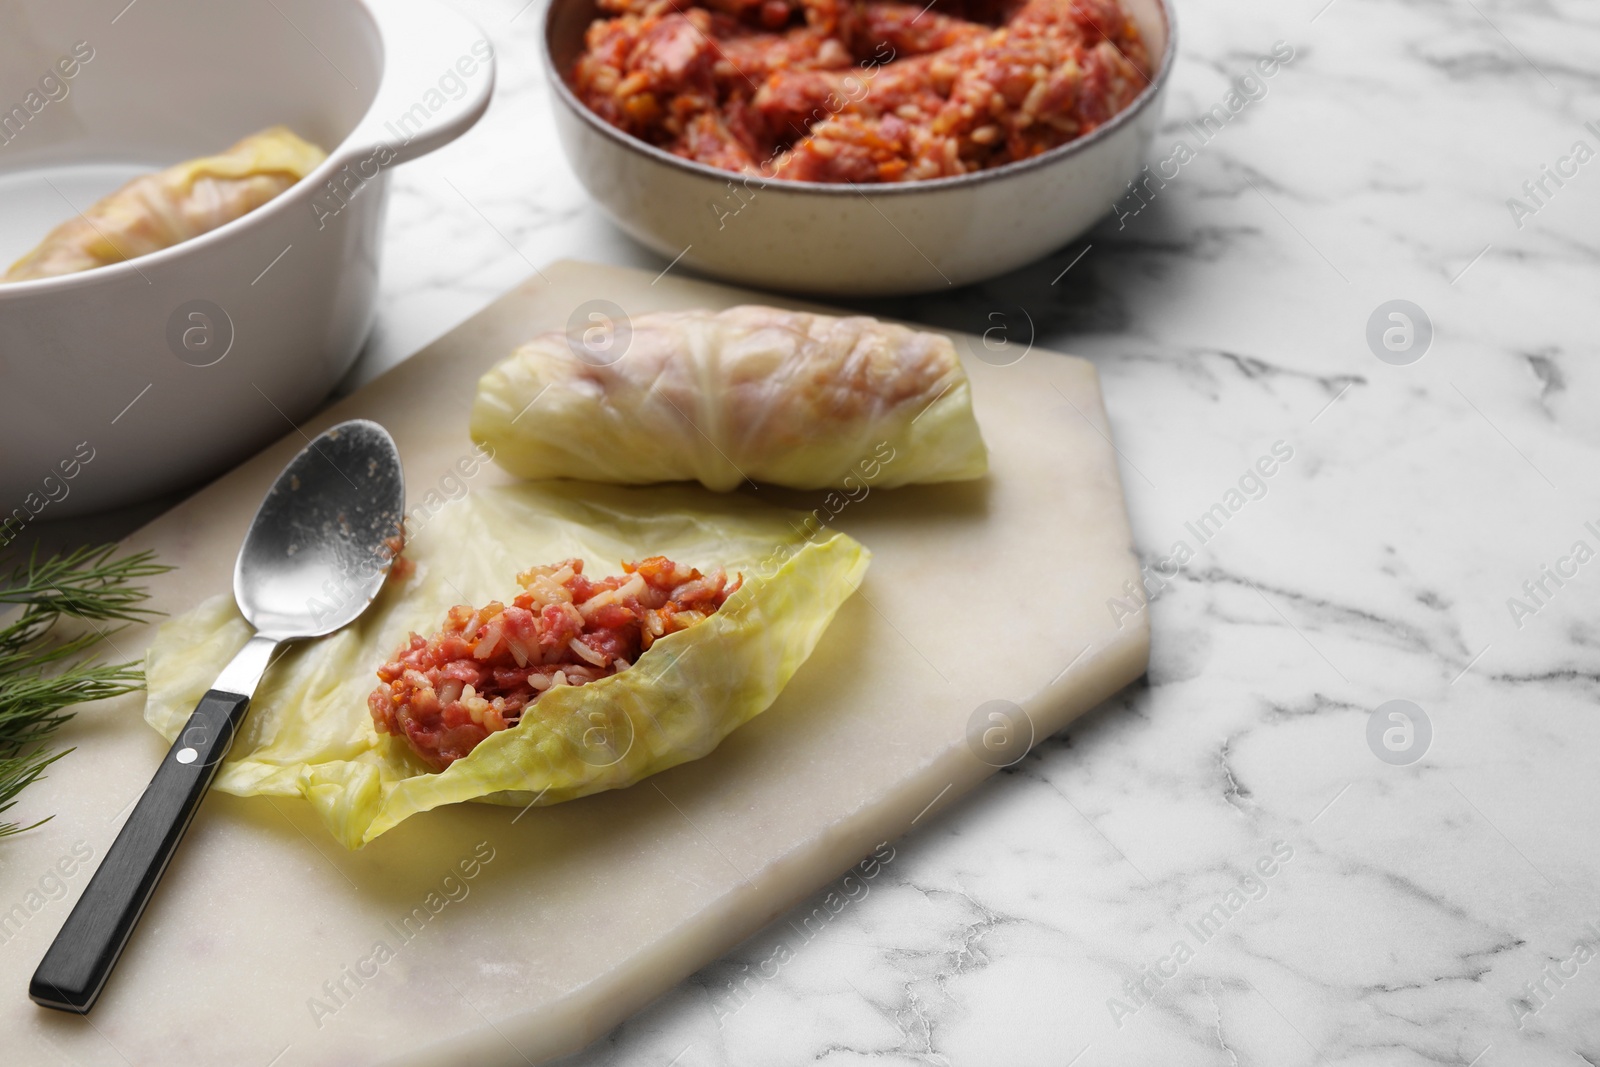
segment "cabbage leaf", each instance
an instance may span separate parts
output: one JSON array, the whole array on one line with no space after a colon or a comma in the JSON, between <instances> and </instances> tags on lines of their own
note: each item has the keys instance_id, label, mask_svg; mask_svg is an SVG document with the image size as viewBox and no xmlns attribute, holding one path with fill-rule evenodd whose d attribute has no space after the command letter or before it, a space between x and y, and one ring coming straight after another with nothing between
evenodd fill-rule
<instances>
[{"instance_id":1,"label":"cabbage leaf","mask_svg":"<svg viewBox=\"0 0 1600 1067\"><path fill-rule=\"evenodd\" d=\"M331 833L348 848L359 848L412 815L445 804L474 800L506 805L552 804L636 783L651 774L708 754L731 731L768 707L811 652L838 609L863 579L870 554L859 542L741 496L717 496L691 488L628 489L568 482L491 487L451 501L429 517L413 512L406 555L416 566L412 575L391 580L362 617L331 636L292 644L268 670L216 779L216 788L238 795L300 796L310 801ZM586 685L549 690L516 726L493 734L442 772L430 771L400 738L377 733L366 705L379 666L413 633L435 633L451 605L510 599L520 569L578 556L593 577L620 572L619 562L655 554L708 570L719 565L744 575L744 585L709 619L659 640L628 669ZM147 721L170 740L178 735L194 706L252 631L229 596L217 596L161 626L147 654Z\"/></svg>"},{"instance_id":2,"label":"cabbage leaf","mask_svg":"<svg viewBox=\"0 0 1600 1067\"><path fill-rule=\"evenodd\" d=\"M729 491L750 480L799 489L892 487L980 478L987 472L987 452L974 416L970 383L949 337L861 316L831 316L749 305L713 312L705 309L649 313L614 322L595 311L596 324L541 335L516 350L481 377L471 419L473 440L493 448L495 462L521 479L574 478L600 482L638 484L694 480L716 491Z\"/></svg>"}]
</instances>

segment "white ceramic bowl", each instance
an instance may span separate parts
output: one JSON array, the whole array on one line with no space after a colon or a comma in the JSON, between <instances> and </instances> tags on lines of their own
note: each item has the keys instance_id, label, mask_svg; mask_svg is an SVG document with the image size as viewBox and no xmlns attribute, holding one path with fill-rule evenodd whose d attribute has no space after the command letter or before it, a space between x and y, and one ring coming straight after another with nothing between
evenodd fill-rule
<instances>
[{"instance_id":1,"label":"white ceramic bowl","mask_svg":"<svg viewBox=\"0 0 1600 1067\"><path fill-rule=\"evenodd\" d=\"M1078 236L1109 211L1142 165L1156 130L1175 51L1175 22L1169 0L1122 0L1144 37L1156 68L1144 92L1113 120L1083 138L1031 159L962 177L858 187L744 177L671 155L612 127L582 104L566 81L582 49L584 30L599 13L594 0L550 0L544 38L558 131L576 173L619 226L643 244L698 271L742 283L810 293L861 296L931 291L985 279L1035 260Z\"/></svg>"},{"instance_id":2,"label":"white ceramic bowl","mask_svg":"<svg viewBox=\"0 0 1600 1067\"><path fill-rule=\"evenodd\" d=\"M0 261L9 264L60 222L135 175L222 150L247 134L281 123L329 150L329 159L308 178L250 214L183 244L120 264L72 275L0 285L0 545L17 538L28 525L147 498L210 476L286 432L328 394L354 360L373 323L388 168L448 143L471 126L487 107L495 75L491 47L470 21L432 0L143 0L121 10L44 0L8 0L0 9Z\"/></svg>"}]
</instances>

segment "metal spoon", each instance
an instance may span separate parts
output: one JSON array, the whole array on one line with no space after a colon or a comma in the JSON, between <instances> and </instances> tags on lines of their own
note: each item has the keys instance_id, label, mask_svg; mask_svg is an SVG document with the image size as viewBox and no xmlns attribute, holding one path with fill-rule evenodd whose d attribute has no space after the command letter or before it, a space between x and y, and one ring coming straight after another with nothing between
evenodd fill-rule
<instances>
[{"instance_id":1,"label":"metal spoon","mask_svg":"<svg viewBox=\"0 0 1600 1067\"><path fill-rule=\"evenodd\" d=\"M389 434L375 422L354 419L325 431L287 465L263 501L246 536L235 567L234 592L240 611L256 631L202 698L34 974L28 995L41 1006L82 1014L90 1011L215 775L275 649L283 642L329 634L358 617L380 590L393 560L404 512L404 487L398 450Z\"/></svg>"}]
</instances>

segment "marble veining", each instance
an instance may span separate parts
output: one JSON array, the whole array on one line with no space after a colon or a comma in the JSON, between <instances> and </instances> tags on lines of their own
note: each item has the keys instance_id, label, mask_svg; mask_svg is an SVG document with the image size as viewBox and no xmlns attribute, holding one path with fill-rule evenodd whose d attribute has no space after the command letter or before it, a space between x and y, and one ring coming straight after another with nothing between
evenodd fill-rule
<instances>
[{"instance_id":1,"label":"marble veining","mask_svg":"<svg viewBox=\"0 0 1600 1067\"><path fill-rule=\"evenodd\" d=\"M1194 156L1147 198L1126 199L1093 232L1044 261L981 286L859 305L862 309L1086 356L1101 373L1145 573L1154 647L1148 679L890 847L894 857L821 926L823 893L571 1059L572 1064L1132 1064L1600 1064L1600 966L1577 958L1600 951L1600 795L1592 786L1600 664L1594 565L1545 586L1531 615L1507 608L1581 540L1600 550L1600 497L1587 485L1600 435L1586 404L1600 395L1592 312L1600 270L1600 162L1546 188L1533 214L1507 205L1580 139L1598 150L1600 20L1575 3L1301 1L1273 6L1194 0L1180 4L1180 62L1151 164L1187 143ZM395 173L379 330L351 381L371 377L553 258L575 256L660 269L668 264L620 235L587 199L556 148L535 38L538 10L479 0L464 4L495 40L503 79L484 125L457 145ZM1412 300L1432 320L1432 347L1408 366L1381 362L1367 342L1368 317L1393 298ZM1406 766L1383 762L1368 743L1368 718L1392 698L1414 700L1433 727L1426 754ZM1281 41L1295 54L1233 119L1200 144L1193 125ZM1188 531L1278 441L1294 454L1204 542ZM1227 920L1202 941L1197 920L1221 901ZM1287 851L1267 878L1256 863Z\"/></svg>"},{"instance_id":2,"label":"marble veining","mask_svg":"<svg viewBox=\"0 0 1600 1067\"><path fill-rule=\"evenodd\" d=\"M1039 263L986 284L859 308L1091 358L1101 374L1147 586L1118 609L1150 612L1154 644L1148 677L899 841L886 843L870 878L858 871L707 967L568 1062L690 1067L852 1063L1053 1065L1450 1064L1480 1066L1600 1063L1600 796L1593 769L1600 738L1600 598L1600 496L1589 482L1600 448L1594 297L1600 282L1600 161L1537 184L1581 140L1600 152L1600 17L1577 0L1294 0L1274 5L1182 0L1178 67L1151 166L1187 144L1193 156L1147 197L1124 199L1092 233ZM537 37L542 4L457 0L495 42L501 77L490 113L467 138L392 174L379 323L346 391L395 364L555 258L576 257L661 270L669 265L613 228L570 173L555 137ZM1422 358L1396 366L1368 342L1369 317L1397 297L1422 307L1434 334ZM1386 763L1377 708L1397 698L1422 708L1432 732L1420 759ZM1294 53L1246 106L1202 142L1194 124L1280 42ZM1220 502L1226 520L1197 537L1194 522ZM1292 456L1247 480L1276 446Z\"/></svg>"}]
</instances>

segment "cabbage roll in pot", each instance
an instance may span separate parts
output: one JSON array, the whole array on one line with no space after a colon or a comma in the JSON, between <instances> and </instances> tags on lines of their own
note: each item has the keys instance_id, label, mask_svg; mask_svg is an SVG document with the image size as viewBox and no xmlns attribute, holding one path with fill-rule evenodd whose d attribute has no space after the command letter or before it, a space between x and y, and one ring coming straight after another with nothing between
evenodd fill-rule
<instances>
[{"instance_id":1,"label":"cabbage roll in pot","mask_svg":"<svg viewBox=\"0 0 1600 1067\"><path fill-rule=\"evenodd\" d=\"M974 417L968 380L949 338L862 316L843 317L741 305L718 312L703 309L643 314L615 326L602 348L576 329L537 336L480 379L470 425L474 440L492 448L496 463L523 479L566 478L633 484L693 480L723 492L750 480L798 489L853 488L865 479L878 488L979 478L987 469L987 453Z\"/></svg>"},{"instance_id":2,"label":"cabbage roll in pot","mask_svg":"<svg viewBox=\"0 0 1600 1067\"><path fill-rule=\"evenodd\" d=\"M2 280L12 282L79 272L143 256L180 243L217 228L265 204L308 175L327 157L324 151L280 125L248 137L221 154L193 160L135 179L99 201L85 212L55 227L40 244L10 267Z\"/></svg>"}]
</instances>

